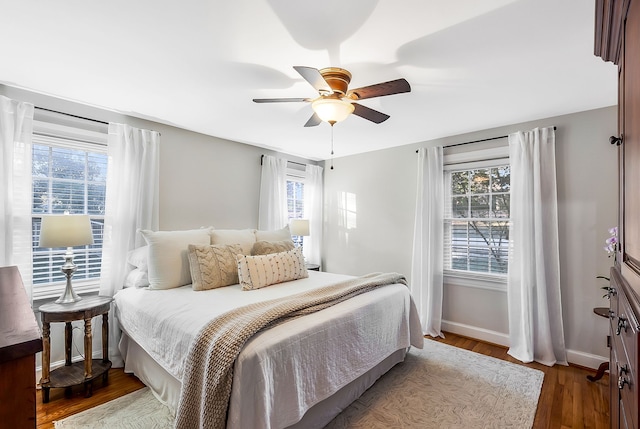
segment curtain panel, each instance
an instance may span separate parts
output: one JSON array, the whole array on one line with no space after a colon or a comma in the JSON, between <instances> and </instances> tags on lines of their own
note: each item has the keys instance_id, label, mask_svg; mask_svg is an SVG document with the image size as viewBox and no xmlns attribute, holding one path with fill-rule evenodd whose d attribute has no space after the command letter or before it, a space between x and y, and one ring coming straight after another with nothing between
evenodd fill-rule
<instances>
[{"instance_id":1,"label":"curtain panel","mask_svg":"<svg viewBox=\"0 0 640 429\"><path fill-rule=\"evenodd\" d=\"M287 196L286 185L287 160L278 158L272 156L264 155L262 163L260 192L259 209L258 229L265 230L275 230L280 229L288 224Z\"/></svg>"},{"instance_id":2,"label":"curtain panel","mask_svg":"<svg viewBox=\"0 0 640 429\"><path fill-rule=\"evenodd\" d=\"M309 219L309 236L304 238L304 242L303 251L307 262L315 264L321 265L321 254L323 230L323 168L318 166L308 164L305 168L304 203L304 218Z\"/></svg>"},{"instance_id":3,"label":"curtain panel","mask_svg":"<svg viewBox=\"0 0 640 429\"><path fill-rule=\"evenodd\" d=\"M510 239L511 243L508 279L508 304L510 347L508 354L523 362L536 361L546 365L567 364L563 328L561 300L555 154L555 135L553 127L509 134L509 145L511 169L511 216Z\"/></svg>"},{"instance_id":4,"label":"curtain panel","mask_svg":"<svg viewBox=\"0 0 640 429\"><path fill-rule=\"evenodd\" d=\"M124 124L110 123L108 138L108 159L102 268L100 286L100 295L112 296L122 288L127 274L127 255L129 251L145 244L137 231L141 229L158 230L159 194L159 149L160 133L153 131L138 129ZM112 314L109 334L110 358L115 366L122 366L123 362L118 349L120 330L117 320Z\"/></svg>"},{"instance_id":5,"label":"curtain panel","mask_svg":"<svg viewBox=\"0 0 640 429\"><path fill-rule=\"evenodd\" d=\"M32 301L32 209L31 205L32 187L32 141L34 104L16 101L0 95L0 266L16 265L20 272L29 300Z\"/></svg>"},{"instance_id":6,"label":"curtain panel","mask_svg":"<svg viewBox=\"0 0 640 429\"><path fill-rule=\"evenodd\" d=\"M443 158L443 147L420 148L418 152L418 165L416 206L414 232L410 289L418 309L424 334L434 337L444 337L441 331L443 290L444 185Z\"/></svg>"}]
</instances>

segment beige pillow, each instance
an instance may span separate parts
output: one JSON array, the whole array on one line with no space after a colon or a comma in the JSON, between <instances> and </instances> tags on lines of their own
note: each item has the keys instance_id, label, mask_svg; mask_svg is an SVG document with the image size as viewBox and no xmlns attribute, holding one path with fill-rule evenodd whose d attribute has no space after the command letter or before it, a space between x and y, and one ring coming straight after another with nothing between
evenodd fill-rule
<instances>
[{"instance_id":1,"label":"beige pillow","mask_svg":"<svg viewBox=\"0 0 640 429\"><path fill-rule=\"evenodd\" d=\"M246 255L250 255L251 249L256 240L255 229L230 230L222 230L216 229L211 232L211 240L210 244L217 245L224 244L228 245L233 244L239 244L242 248L242 253Z\"/></svg>"},{"instance_id":2,"label":"beige pillow","mask_svg":"<svg viewBox=\"0 0 640 429\"><path fill-rule=\"evenodd\" d=\"M274 253L278 253L292 250L296 247L293 242L290 238L289 240L275 241L257 241L253 246L251 250L251 256L262 255Z\"/></svg>"},{"instance_id":3,"label":"beige pillow","mask_svg":"<svg viewBox=\"0 0 640 429\"><path fill-rule=\"evenodd\" d=\"M212 289L239 283L236 256L238 254L242 254L241 246L237 244L231 245L188 245L188 254L193 290L198 291Z\"/></svg>"},{"instance_id":4,"label":"beige pillow","mask_svg":"<svg viewBox=\"0 0 640 429\"><path fill-rule=\"evenodd\" d=\"M210 228L202 228L204 229L177 231L158 231L142 230L141 233L149 246L148 251L148 279L151 289L168 289L190 284L191 278L187 251L189 244L210 244Z\"/></svg>"},{"instance_id":5,"label":"beige pillow","mask_svg":"<svg viewBox=\"0 0 640 429\"><path fill-rule=\"evenodd\" d=\"M289 227L288 225L283 228L278 230L255 230L256 241L278 241L291 240L291 236Z\"/></svg>"},{"instance_id":6,"label":"beige pillow","mask_svg":"<svg viewBox=\"0 0 640 429\"><path fill-rule=\"evenodd\" d=\"M279 283L308 277L308 273L304 262L304 258L302 254L302 248L296 248L290 251L263 255L252 256L242 255L237 255L239 283L242 285L242 290L252 290Z\"/></svg>"}]
</instances>

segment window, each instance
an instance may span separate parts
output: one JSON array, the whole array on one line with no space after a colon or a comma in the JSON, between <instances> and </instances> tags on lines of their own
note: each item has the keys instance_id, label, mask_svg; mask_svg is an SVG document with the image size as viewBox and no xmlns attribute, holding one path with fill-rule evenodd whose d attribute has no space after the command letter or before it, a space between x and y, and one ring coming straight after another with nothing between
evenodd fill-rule
<instances>
[{"instance_id":1,"label":"window","mask_svg":"<svg viewBox=\"0 0 640 429\"><path fill-rule=\"evenodd\" d=\"M289 167L287 175L287 196L288 218L289 220L303 218L304 216L304 171L300 171ZM296 246L301 246L303 241L303 236L291 236Z\"/></svg>"},{"instance_id":2,"label":"window","mask_svg":"<svg viewBox=\"0 0 640 429\"><path fill-rule=\"evenodd\" d=\"M444 267L448 274L463 273L482 273L491 275L504 276L508 271L508 257L510 210L510 167L507 160L501 163L491 162L476 163L473 167L462 168L454 166L448 166L445 172L445 217L444 234L445 240Z\"/></svg>"},{"instance_id":3,"label":"window","mask_svg":"<svg viewBox=\"0 0 640 429\"><path fill-rule=\"evenodd\" d=\"M301 178L287 178L287 195L288 217L290 219L303 218L304 214L304 183Z\"/></svg>"},{"instance_id":4,"label":"window","mask_svg":"<svg viewBox=\"0 0 640 429\"><path fill-rule=\"evenodd\" d=\"M38 247L40 232L41 218L43 214L86 214L90 216L93 231L94 245L74 247L74 262L79 266L73 277L74 289L78 291L96 290L101 267L106 185L107 162L106 145L34 133L32 155L32 242L34 299L58 295L64 286L66 279L60 268L64 261L65 248L50 249Z\"/></svg>"}]
</instances>

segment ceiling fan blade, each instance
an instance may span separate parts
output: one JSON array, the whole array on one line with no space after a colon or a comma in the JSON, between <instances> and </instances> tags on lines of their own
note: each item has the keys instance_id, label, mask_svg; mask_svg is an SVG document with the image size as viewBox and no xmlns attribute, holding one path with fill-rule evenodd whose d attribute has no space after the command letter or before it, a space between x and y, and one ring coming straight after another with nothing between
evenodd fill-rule
<instances>
[{"instance_id":1,"label":"ceiling fan blade","mask_svg":"<svg viewBox=\"0 0 640 429\"><path fill-rule=\"evenodd\" d=\"M266 98L264 99L253 99L254 102L259 103L266 103L285 102L309 102L313 100L309 98Z\"/></svg>"},{"instance_id":2,"label":"ceiling fan blade","mask_svg":"<svg viewBox=\"0 0 640 429\"><path fill-rule=\"evenodd\" d=\"M402 78L395 80L386 82L355 89L349 90L346 97L357 100L403 93L412 91L407 79Z\"/></svg>"},{"instance_id":3,"label":"ceiling fan blade","mask_svg":"<svg viewBox=\"0 0 640 429\"><path fill-rule=\"evenodd\" d=\"M305 124L304 127L311 127L319 125L322 121L318 115L314 112L313 114Z\"/></svg>"},{"instance_id":4,"label":"ceiling fan blade","mask_svg":"<svg viewBox=\"0 0 640 429\"><path fill-rule=\"evenodd\" d=\"M334 92L322 75L319 70L311 67L303 66L294 66L293 68L310 84L319 92L325 94L330 94Z\"/></svg>"},{"instance_id":5,"label":"ceiling fan blade","mask_svg":"<svg viewBox=\"0 0 640 429\"><path fill-rule=\"evenodd\" d=\"M367 107L357 103L351 103L355 107L353 114L373 122L377 124L381 123L387 120L390 116L376 110Z\"/></svg>"}]
</instances>

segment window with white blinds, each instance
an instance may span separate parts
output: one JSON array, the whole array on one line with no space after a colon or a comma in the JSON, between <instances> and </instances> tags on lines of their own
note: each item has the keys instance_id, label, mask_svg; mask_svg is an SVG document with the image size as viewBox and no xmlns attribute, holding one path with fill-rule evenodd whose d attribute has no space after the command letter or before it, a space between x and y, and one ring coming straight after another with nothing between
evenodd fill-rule
<instances>
[{"instance_id":1,"label":"window with white blinds","mask_svg":"<svg viewBox=\"0 0 640 429\"><path fill-rule=\"evenodd\" d=\"M287 179L287 197L288 219L296 219L304 217L304 171L288 168ZM303 236L292 236L292 238L297 245L302 245Z\"/></svg>"},{"instance_id":2,"label":"window with white blinds","mask_svg":"<svg viewBox=\"0 0 640 429\"><path fill-rule=\"evenodd\" d=\"M477 163L473 165L459 166L451 165L446 167L445 176L445 214L444 235L445 239L444 260L444 268L451 274L466 272L503 276L508 273L508 258L510 211L510 167L507 160Z\"/></svg>"},{"instance_id":3,"label":"window with white blinds","mask_svg":"<svg viewBox=\"0 0 640 429\"><path fill-rule=\"evenodd\" d=\"M74 262L78 267L73 277L74 287L77 291L97 289L97 285L101 267L107 168L107 146L90 141L46 135L35 132L33 137L32 174L32 237L34 297L45 297L48 291L52 294L61 289L65 282L65 276L60 270L66 248L42 248L38 246L42 214L86 214L90 216L93 231L94 245L74 247Z\"/></svg>"}]
</instances>

